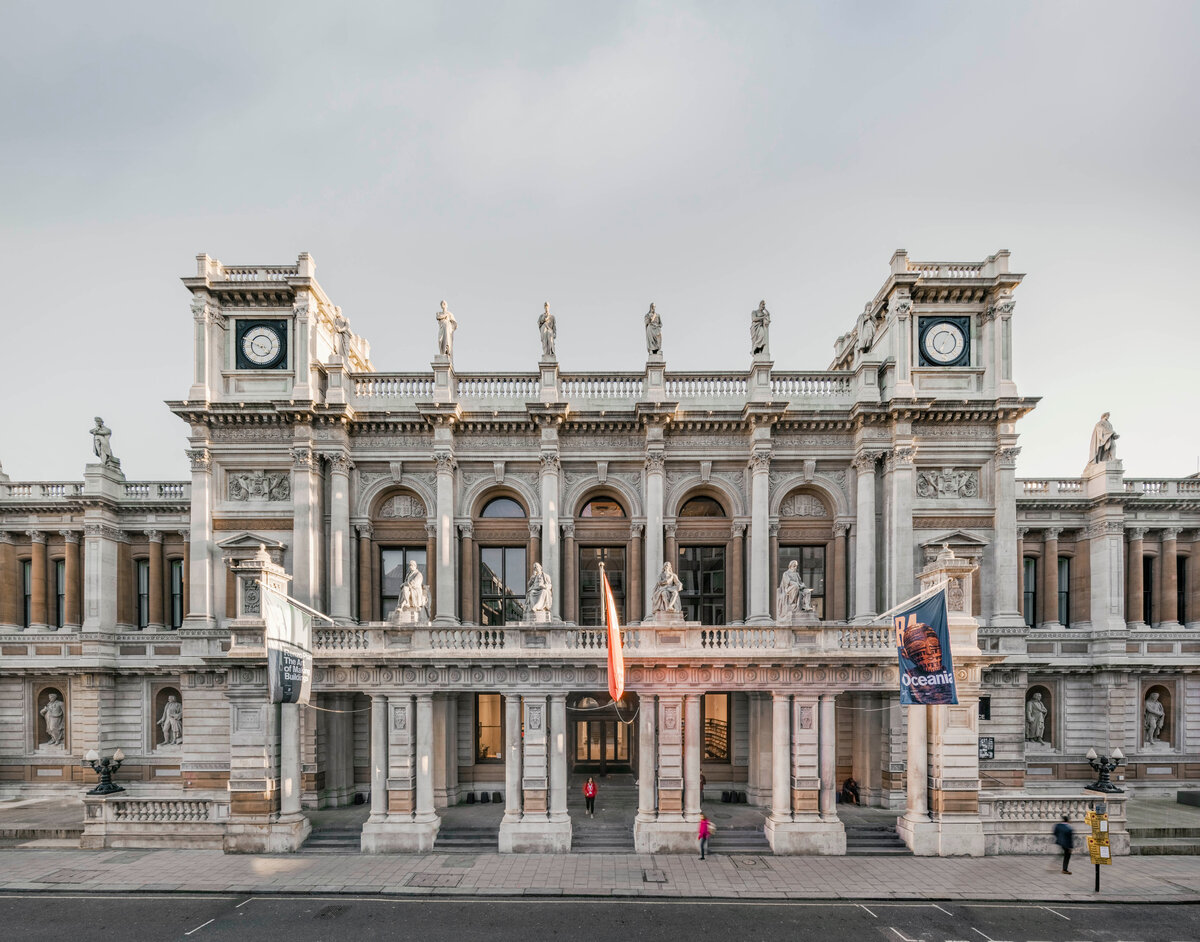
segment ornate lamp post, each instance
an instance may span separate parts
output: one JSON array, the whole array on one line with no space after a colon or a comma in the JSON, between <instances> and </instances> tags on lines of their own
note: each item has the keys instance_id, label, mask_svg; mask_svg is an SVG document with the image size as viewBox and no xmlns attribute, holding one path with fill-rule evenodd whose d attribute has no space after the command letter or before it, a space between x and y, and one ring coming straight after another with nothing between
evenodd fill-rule
<instances>
[{"instance_id":1,"label":"ornate lamp post","mask_svg":"<svg viewBox=\"0 0 1200 942\"><path fill-rule=\"evenodd\" d=\"M1094 748L1090 748L1086 755L1090 765L1097 773L1097 781L1085 787L1086 790L1108 793L1123 793L1123 789L1119 788L1112 784L1110 778L1111 774L1125 758L1123 754L1119 748L1113 749L1108 759L1100 758Z\"/></svg>"},{"instance_id":2,"label":"ornate lamp post","mask_svg":"<svg viewBox=\"0 0 1200 942\"><path fill-rule=\"evenodd\" d=\"M113 783L112 777L119 769L125 757L121 749L117 749L111 758L101 759L97 751L92 749L84 757L85 761L89 762L92 768L99 776L100 780L96 787L90 790L85 794L92 795L106 795L124 791L124 788Z\"/></svg>"}]
</instances>

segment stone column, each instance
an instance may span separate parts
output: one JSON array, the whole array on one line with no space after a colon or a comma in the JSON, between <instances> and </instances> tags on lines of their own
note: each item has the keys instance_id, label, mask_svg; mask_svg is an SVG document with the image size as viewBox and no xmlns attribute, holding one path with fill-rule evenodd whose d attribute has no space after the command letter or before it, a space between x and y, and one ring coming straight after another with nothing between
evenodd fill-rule
<instances>
[{"instance_id":1,"label":"stone column","mask_svg":"<svg viewBox=\"0 0 1200 942\"><path fill-rule=\"evenodd\" d=\"M660 727L658 739L658 798L659 820L683 821L684 802L683 787L683 752L682 731L684 702L680 695L659 697L659 711Z\"/></svg>"},{"instance_id":2,"label":"stone column","mask_svg":"<svg viewBox=\"0 0 1200 942\"><path fill-rule=\"evenodd\" d=\"M293 579L289 592L300 601L315 608L317 601L318 580L315 569L316 548L313 544L314 517L319 511L316 498L316 457L307 443L292 448L293 464L293 476L292 495L293 499L292 572Z\"/></svg>"},{"instance_id":3,"label":"stone column","mask_svg":"<svg viewBox=\"0 0 1200 942\"><path fill-rule=\"evenodd\" d=\"M791 760L790 709L790 695L778 692L772 692L772 784L771 817L775 822L792 821L792 801L789 770Z\"/></svg>"},{"instance_id":4,"label":"stone column","mask_svg":"<svg viewBox=\"0 0 1200 942\"><path fill-rule=\"evenodd\" d=\"M13 537L8 531L0 531L0 586L7 587L7 591L0 591L0 627L17 627L21 620L20 601L16 590L20 576L17 562Z\"/></svg>"},{"instance_id":5,"label":"stone column","mask_svg":"<svg viewBox=\"0 0 1200 942\"><path fill-rule=\"evenodd\" d=\"M189 530L179 530L179 535L182 541L182 613L185 619L189 613L190 597L190 572L191 544Z\"/></svg>"},{"instance_id":6,"label":"stone column","mask_svg":"<svg viewBox=\"0 0 1200 942\"><path fill-rule=\"evenodd\" d=\"M1028 532L1027 528L1021 527L1017 529L1017 542L1016 555L1018 588L1017 595L1017 605L1018 611L1024 618L1024 586L1023 582L1024 574L1024 538Z\"/></svg>"},{"instance_id":7,"label":"stone column","mask_svg":"<svg viewBox=\"0 0 1200 942\"><path fill-rule=\"evenodd\" d=\"M739 622L745 619L745 604L744 547L746 526L736 522L732 527L730 570L731 574L729 589L730 597L730 622ZM777 554L773 549L770 558L775 559ZM772 535L772 545L777 541Z\"/></svg>"},{"instance_id":8,"label":"stone column","mask_svg":"<svg viewBox=\"0 0 1200 942\"><path fill-rule=\"evenodd\" d=\"M912 513L915 491L914 470L915 447L910 444L898 444L893 450L890 457L891 468L890 481L892 489L890 504L893 544L893 562L891 568L891 585L887 604L892 607L915 593L915 573L913 519Z\"/></svg>"},{"instance_id":9,"label":"stone column","mask_svg":"<svg viewBox=\"0 0 1200 942\"><path fill-rule=\"evenodd\" d=\"M377 819L385 817L388 811L388 799L387 782L389 766L388 751L388 732L387 717L388 697L383 694L371 694L370 728L371 796L371 817Z\"/></svg>"},{"instance_id":10,"label":"stone column","mask_svg":"<svg viewBox=\"0 0 1200 942\"><path fill-rule=\"evenodd\" d=\"M528 524L529 535L528 554L526 580L532 574L533 564L541 561L541 525L535 521ZM557 582L552 582L553 590L552 594L556 595L560 588Z\"/></svg>"},{"instance_id":11,"label":"stone column","mask_svg":"<svg viewBox=\"0 0 1200 942\"><path fill-rule=\"evenodd\" d=\"M872 621L876 612L875 563L875 464L878 456L872 452L863 452L856 457L854 462L857 473L856 502L856 520L857 544L855 591L855 623L866 624Z\"/></svg>"},{"instance_id":12,"label":"stone column","mask_svg":"<svg viewBox=\"0 0 1200 942\"><path fill-rule=\"evenodd\" d=\"M701 809L702 794L700 786L702 729L700 695L688 693L685 697L684 744L684 783L685 787L684 804L684 816L686 821L698 821Z\"/></svg>"},{"instance_id":13,"label":"stone column","mask_svg":"<svg viewBox=\"0 0 1200 942\"><path fill-rule=\"evenodd\" d=\"M819 700L819 809L822 821L836 821L836 729L835 694L821 694Z\"/></svg>"},{"instance_id":14,"label":"stone column","mask_svg":"<svg viewBox=\"0 0 1200 942\"><path fill-rule=\"evenodd\" d=\"M437 468L436 477L437 548L436 565L436 578L430 580L437 588L437 604L436 621L443 624L453 624L459 622L454 610L457 595L456 584L458 556L454 527L454 496L456 460L451 452L444 450L434 453Z\"/></svg>"},{"instance_id":15,"label":"stone column","mask_svg":"<svg viewBox=\"0 0 1200 942\"><path fill-rule=\"evenodd\" d=\"M47 559L46 532L38 530L28 530L27 534L31 540L31 604L30 627L36 629L44 629L48 627L47 582Z\"/></svg>"},{"instance_id":16,"label":"stone column","mask_svg":"<svg viewBox=\"0 0 1200 942\"><path fill-rule=\"evenodd\" d=\"M921 824L928 819L928 748L927 707L923 705L909 705L908 710L907 738L906 799L906 817Z\"/></svg>"},{"instance_id":17,"label":"stone column","mask_svg":"<svg viewBox=\"0 0 1200 942\"><path fill-rule=\"evenodd\" d=\"M664 561L670 561L673 569L678 570L677 523L673 520L664 523L663 529L664 533L664 548L663 555ZM657 582L657 573L655 579Z\"/></svg>"},{"instance_id":18,"label":"stone column","mask_svg":"<svg viewBox=\"0 0 1200 942\"><path fill-rule=\"evenodd\" d=\"M351 557L350 496L350 472L353 466L347 453L335 453L329 457L330 479L330 529L329 533L330 553L330 615L340 623L349 623L352 619Z\"/></svg>"},{"instance_id":19,"label":"stone column","mask_svg":"<svg viewBox=\"0 0 1200 942\"><path fill-rule=\"evenodd\" d=\"M646 525L643 597L642 611L646 615L652 611L651 595L663 563L663 491L665 460L662 451L653 451L645 458L646 494Z\"/></svg>"},{"instance_id":20,"label":"stone column","mask_svg":"<svg viewBox=\"0 0 1200 942\"><path fill-rule=\"evenodd\" d=\"M415 822L425 824L438 821L434 805L433 750L434 746L433 727L433 705L431 693L421 693L417 695L416 738L416 807Z\"/></svg>"},{"instance_id":21,"label":"stone column","mask_svg":"<svg viewBox=\"0 0 1200 942\"><path fill-rule=\"evenodd\" d=\"M1143 576L1143 542L1146 530L1140 527L1128 528L1129 542L1127 557L1128 561L1128 621L1131 627L1144 627Z\"/></svg>"},{"instance_id":22,"label":"stone column","mask_svg":"<svg viewBox=\"0 0 1200 942\"><path fill-rule=\"evenodd\" d=\"M575 542L574 520L564 520L561 525L563 532L563 584L561 590L563 597L561 616L565 621L575 623L578 617L578 585L577 564L578 558ZM627 609L628 608L630 592L627 585ZM560 590L556 585L555 590L556 598ZM625 617L629 620L628 609Z\"/></svg>"},{"instance_id":23,"label":"stone column","mask_svg":"<svg viewBox=\"0 0 1200 942\"><path fill-rule=\"evenodd\" d=\"M426 585L429 598L429 609L431 620L438 609L438 588L437 565L438 556L437 549L437 522L427 522L425 526L427 536L426 547L426 558L427 562ZM464 560L464 566L472 566L472 560ZM472 578L471 574L467 571L466 578Z\"/></svg>"},{"instance_id":24,"label":"stone column","mask_svg":"<svg viewBox=\"0 0 1200 942\"><path fill-rule=\"evenodd\" d=\"M541 512L543 532L540 560L544 571L549 575L553 589L552 596L552 617L562 618L561 567L561 558L559 542L559 522L560 514L559 493L560 459L556 452L543 451L540 456L541 474Z\"/></svg>"},{"instance_id":25,"label":"stone column","mask_svg":"<svg viewBox=\"0 0 1200 942\"><path fill-rule=\"evenodd\" d=\"M567 810L567 767L566 752L567 730L566 697L565 693L555 693L550 695L550 725L549 788L550 792L549 819L552 823L569 822Z\"/></svg>"},{"instance_id":26,"label":"stone column","mask_svg":"<svg viewBox=\"0 0 1200 942\"><path fill-rule=\"evenodd\" d=\"M522 705L520 695L509 694L504 696L505 712L505 820L511 823L519 822L522 814L522 797L521 784L522 778L521 723Z\"/></svg>"},{"instance_id":27,"label":"stone column","mask_svg":"<svg viewBox=\"0 0 1200 942\"><path fill-rule=\"evenodd\" d=\"M639 713L638 784L638 808L637 821L642 822L650 822L655 820L657 807L656 800L656 715L654 695L641 692Z\"/></svg>"},{"instance_id":28,"label":"stone column","mask_svg":"<svg viewBox=\"0 0 1200 942\"><path fill-rule=\"evenodd\" d=\"M64 570L65 592L63 627L67 629L78 629L81 625L81 602L79 566L80 558L80 534L73 530L64 530L60 531L65 540L65 561ZM5 622L5 618L0 613L0 622Z\"/></svg>"},{"instance_id":29,"label":"stone column","mask_svg":"<svg viewBox=\"0 0 1200 942\"><path fill-rule=\"evenodd\" d=\"M280 717L280 816L300 816L302 783L301 742L299 715L299 706L295 703L282 703Z\"/></svg>"},{"instance_id":30,"label":"stone column","mask_svg":"<svg viewBox=\"0 0 1200 942\"><path fill-rule=\"evenodd\" d=\"M996 510L994 520L995 538L993 556L993 589L994 609L991 624L996 627L1019 627L1024 625L1024 619L1018 610L1017 597L1021 590L1019 561L1015 558L1016 544L1016 511L1015 470L1020 448L1003 445L995 451L994 472L995 500Z\"/></svg>"},{"instance_id":31,"label":"stone column","mask_svg":"<svg viewBox=\"0 0 1200 942\"><path fill-rule=\"evenodd\" d=\"M472 561L474 557L473 534L473 525L469 522L457 525L461 544L461 558L462 562L461 581L461 618L462 622L475 623L479 621L479 611L475 599L475 591L476 582L472 572Z\"/></svg>"},{"instance_id":32,"label":"stone column","mask_svg":"<svg viewBox=\"0 0 1200 942\"><path fill-rule=\"evenodd\" d=\"M373 529L372 524L363 524L356 527L359 540L358 559L359 622L364 623L376 620L374 609L374 599L372 574L374 566Z\"/></svg>"},{"instance_id":33,"label":"stone column","mask_svg":"<svg viewBox=\"0 0 1200 942\"><path fill-rule=\"evenodd\" d=\"M1193 531L1192 550L1186 566L1189 586L1188 587L1186 619L1189 627L1200 625L1200 531Z\"/></svg>"},{"instance_id":34,"label":"stone column","mask_svg":"<svg viewBox=\"0 0 1200 942\"><path fill-rule=\"evenodd\" d=\"M826 601L827 605L826 619L837 621L847 621L846 603L848 588L847 571L847 536L849 523L839 522L834 524L834 554L832 589L833 595L831 612L828 597Z\"/></svg>"},{"instance_id":35,"label":"stone column","mask_svg":"<svg viewBox=\"0 0 1200 942\"><path fill-rule=\"evenodd\" d=\"M151 530L146 533L149 543L148 569L149 581L149 598L148 627L152 630L162 630L165 624L164 613L164 557L163 532L156 530Z\"/></svg>"},{"instance_id":36,"label":"stone column","mask_svg":"<svg viewBox=\"0 0 1200 942\"><path fill-rule=\"evenodd\" d=\"M1062 528L1048 528L1044 531L1043 538L1044 588L1042 610L1042 627L1053 628L1061 627L1058 617L1058 538Z\"/></svg>"},{"instance_id":37,"label":"stone column","mask_svg":"<svg viewBox=\"0 0 1200 942\"><path fill-rule=\"evenodd\" d=\"M1162 588L1160 597L1161 627L1168 628L1179 628L1178 595L1177 546L1178 528L1167 528L1162 531L1161 554L1161 576L1159 581Z\"/></svg>"},{"instance_id":38,"label":"stone column","mask_svg":"<svg viewBox=\"0 0 1200 942\"><path fill-rule=\"evenodd\" d=\"M769 596L770 589L769 512L769 472L771 455L769 451L759 449L751 456L749 464L751 472L751 516L750 539L750 593L747 623L765 624L771 621Z\"/></svg>"},{"instance_id":39,"label":"stone column","mask_svg":"<svg viewBox=\"0 0 1200 942\"><path fill-rule=\"evenodd\" d=\"M629 545L630 551L629 578L630 583L626 598L627 611L626 616L629 623L641 621L643 617L643 577L642 554L643 524L631 524Z\"/></svg>"},{"instance_id":40,"label":"stone column","mask_svg":"<svg viewBox=\"0 0 1200 942\"><path fill-rule=\"evenodd\" d=\"M548 810L548 737L546 728L547 720L547 695L526 695L523 699L525 716L523 750L523 771L522 786L524 811L523 820L528 820L532 814L544 820Z\"/></svg>"}]
</instances>

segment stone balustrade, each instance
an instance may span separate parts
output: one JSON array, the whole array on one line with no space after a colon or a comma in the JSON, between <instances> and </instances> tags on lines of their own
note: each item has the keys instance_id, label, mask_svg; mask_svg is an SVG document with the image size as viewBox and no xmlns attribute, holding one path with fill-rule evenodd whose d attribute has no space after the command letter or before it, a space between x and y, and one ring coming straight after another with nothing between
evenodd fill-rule
<instances>
[{"instance_id":1,"label":"stone balustrade","mask_svg":"<svg viewBox=\"0 0 1200 942\"><path fill-rule=\"evenodd\" d=\"M1086 836L1089 832L1083 825L1085 813L1098 802L1107 802L1111 853L1116 856L1129 854L1130 843L1126 825L1126 795L1093 793L998 794L985 789L979 793L979 805L985 838L985 854L1058 854L1059 850L1052 837L1053 826L1066 814L1076 831L1077 845L1074 850L1081 864L1086 862Z\"/></svg>"},{"instance_id":2,"label":"stone balustrade","mask_svg":"<svg viewBox=\"0 0 1200 942\"><path fill-rule=\"evenodd\" d=\"M906 270L926 277L945 278L977 278L984 277L984 265L980 263L924 262L918 262L908 261Z\"/></svg>"},{"instance_id":3,"label":"stone balustrade","mask_svg":"<svg viewBox=\"0 0 1200 942\"><path fill-rule=\"evenodd\" d=\"M816 373L771 373L771 387L772 395L790 399L803 398L850 398L853 392L851 379L847 374L834 372L820 372Z\"/></svg>"},{"instance_id":4,"label":"stone balustrade","mask_svg":"<svg viewBox=\"0 0 1200 942\"><path fill-rule=\"evenodd\" d=\"M615 374L560 374L560 388L563 398L568 401L608 400L618 400L637 401L643 396L643 374Z\"/></svg>"},{"instance_id":5,"label":"stone balustrade","mask_svg":"<svg viewBox=\"0 0 1200 942\"><path fill-rule=\"evenodd\" d=\"M84 831L79 844L84 849L152 847L222 848L230 806L228 798L189 798L185 799L131 796L124 794L117 797L84 796Z\"/></svg>"},{"instance_id":6,"label":"stone balustrade","mask_svg":"<svg viewBox=\"0 0 1200 942\"><path fill-rule=\"evenodd\" d=\"M1082 497L1084 492L1083 480L1079 478L1072 479L1017 479L1017 485L1020 490L1022 497L1028 498L1051 497Z\"/></svg>"},{"instance_id":7,"label":"stone balustrade","mask_svg":"<svg viewBox=\"0 0 1200 942\"><path fill-rule=\"evenodd\" d=\"M283 282L298 275L298 266L294 265L244 266L225 266L217 263L213 280L222 280L234 282Z\"/></svg>"},{"instance_id":8,"label":"stone balustrade","mask_svg":"<svg viewBox=\"0 0 1200 942\"><path fill-rule=\"evenodd\" d=\"M1182 479L1127 479L1123 482L1125 492L1131 494L1140 494L1150 497L1168 497L1200 495L1200 478L1193 477Z\"/></svg>"},{"instance_id":9,"label":"stone balustrade","mask_svg":"<svg viewBox=\"0 0 1200 942\"><path fill-rule=\"evenodd\" d=\"M537 374L455 374L457 398L468 400L512 399L520 402L533 401L537 399L540 393L539 378Z\"/></svg>"},{"instance_id":10,"label":"stone balustrade","mask_svg":"<svg viewBox=\"0 0 1200 942\"><path fill-rule=\"evenodd\" d=\"M745 398L747 391L747 376L743 373L717 373L689 374L667 373L665 379L666 395L671 400L741 398Z\"/></svg>"},{"instance_id":11,"label":"stone balustrade","mask_svg":"<svg viewBox=\"0 0 1200 942\"><path fill-rule=\"evenodd\" d=\"M0 482L0 500L5 499L31 501L73 501L84 494L84 483L79 481L26 481L22 482ZM190 501L191 484L184 481L130 481L123 484L124 497L133 500L163 500L184 502Z\"/></svg>"}]
</instances>

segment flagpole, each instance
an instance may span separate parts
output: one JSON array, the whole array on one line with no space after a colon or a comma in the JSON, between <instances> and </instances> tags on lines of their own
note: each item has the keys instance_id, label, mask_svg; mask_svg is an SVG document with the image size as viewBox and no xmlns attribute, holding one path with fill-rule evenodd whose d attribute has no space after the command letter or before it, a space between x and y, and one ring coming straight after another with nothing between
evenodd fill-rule
<instances>
[{"instance_id":1,"label":"flagpole","mask_svg":"<svg viewBox=\"0 0 1200 942\"><path fill-rule=\"evenodd\" d=\"M296 607L315 617L319 618L331 624L336 624L335 619L313 608L272 586L270 586L260 580L257 579L254 581L264 589L280 596Z\"/></svg>"},{"instance_id":2,"label":"flagpole","mask_svg":"<svg viewBox=\"0 0 1200 942\"><path fill-rule=\"evenodd\" d=\"M909 606L935 594L948 586L950 579L945 579L909 598L883 613L876 615L874 621L879 622L901 611Z\"/></svg>"}]
</instances>

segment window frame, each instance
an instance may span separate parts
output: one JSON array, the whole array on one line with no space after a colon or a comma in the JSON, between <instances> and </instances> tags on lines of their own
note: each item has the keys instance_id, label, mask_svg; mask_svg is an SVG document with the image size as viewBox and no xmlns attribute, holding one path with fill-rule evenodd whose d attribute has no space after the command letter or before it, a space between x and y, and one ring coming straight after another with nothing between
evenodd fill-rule
<instances>
[{"instance_id":1,"label":"window frame","mask_svg":"<svg viewBox=\"0 0 1200 942\"><path fill-rule=\"evenodd\" d=\"M698 621L703 625L721 626L728 623L729 593L727 548L725 544L688 543L678 546L675 572L685 587L680 592L680 604L686 621ZM720 571L721 592L709 591L704 590L704 577L706 573L704 563L706 551L720 557L720 567L706 572ZM697 581L699 589L689 592L684 574L691 569L690 565L685 568L684 563L690 551L698 551L696 571L699 577ZM706 606L715 605L719 596L720 615L706 618Z\"/></svg>"},{"instance_id":2,"label":"window frame","mask_svg":"<svg viewBox=\"0 0 1200 942\"><path fill-rule=\"evenodd\" d=\"M1058 581L1057 606L1058 622L1065 627L1070 627L1070 595L1071 557L1062 555L1057 557Z\"/></svg>"},{"instance_id":3,"label":"window frame","mask_svg":"<svg viewBox=\"0 0 1200 942\"><path fill-rule=\"evenodd\" d=\"M1038 602L1037 581L1038 557L1026 555L1022 560L1022 587L1023 613L1026 626L1030 628L1037 627L1037 606Z\"/></svg>"},{"instance_id":4,"label":"window frame","mask_svg":"<svg viewBox=\"0 0 1200 942\"><path fill-rule=\"evenodd\" d=\"M701 696L701 710L702 762L709 763L732 764L732 733L733 729L732 700L731 694L727 692L706 693ZM709 732L709 698L717 699L722 697L725 701L725 753L723 757L713 757L708 754Z\"/></svg>"},{"instance_id":5,"label":"window frame","mask_svg":"<svg viewBox=\"0 0 1200 942\"><path fill-rule=\"evenodd\" d=\"M134 559L134 583L135 619L136 627L140 630L147 628L149 624L150 592L150 560L144 557Z\"/></svg>"},{"instance_id":6,"label":"window frame","mask_svg":"<svg viewBox=\"0 0 1200 942\"><path fill-rule=\"evenodd\" d=\"M505 724L506 698L504 694L498 693L476 693L474 697L475 722L474 759L475 764L503 764L505 760ZM481 754L483 724L481 722L480 699L496 697L498 705L497 710L498 722L495 727L488 725L487 729L497 728L500 747L498 756L492 756Z\"/></svg>"},{"instance_id":7,"label":"window frame","mask_svg":"<svg viewBox=\"0 0 1200 942\"><path fill-rule=\"evenodd\" d=\"M54 620L56 629L63 629L65 622L66 580L65 575L65 559L52 559L55 591L55 607Z\"/></svg>"},{"instance_id":8,"label":"window frame","mask_svg":"<svg viewBox=\"0 0 1200 942\"><path fill-rule=\"evenodd\" d=\"M185 616L184 581L183 559L176 557L168 560L171 614L170 612L170 628L177 629L181 627ZM178 583L175 577L178 572Z\"/></svg>"},{"instance_id":9,"label":"window frame","mask_svg":"<svg viewBox=\"0 0 1200 942\"><path fill-rule=\"evenodd\" d=\"M29 629L32 625L32 590L33 586L32 569L32 559L23 559L18 562L21 580L23 601L22 614L22 627Z\"/></svg>"},{"instance_id":10,"label":"window frame","mask_svg":"<svg viewBox=\"0 0 1200 942\"><path fill-rule=\"evenodd\" d=\"M826 541L814 543L791 543L779 546L777 564L781 575L786 570L791 559L795 558L799 563L801 577L807 587L812 590L811 600L818 619L824 621L826 617L826 610L829 554ZM805 551L819 551L821 558L821 585L819 593L808 576L813 570L805 567L804 556ZM793 551L799 551L795 556L789 554Z\"/></svg>"},{"instance_id":11,"label":"window frame","mask_svg":"<svg viewBox=\"0 0 1200 942\"><path fill-rule=\"evenodd\" d=\"M422 573L427 593L431 584L428 569L428 549L427 544L382 542L377 545L378 583L378 600L380 611L380 618L386 621L391 613L399 604L400 594L392 595L385 595L387 572L385 565L385 553L402 553L400 568L401 584L407 573L410 553L419 554L423 561L418 562L418 568ZM387 607L390 600L392 604L391 608Z\"/></svg>"},{"instance_id":12,"label":"window frame","mask_svg":"<svg viewBox=\"0 0 1200 942\"><path fill-rule=\"evenodd\" d=\"M522 621L529 569L529 553L527 544L496 544L479 546L477 559L478 595L478 624L487 627L500 627ZM490 586L497 583L496 579L484 579L485 555L499 550L503 555L503 570L498 581L507 591L498 593L486 591ZM486 602L499 600L499 621L485 620ZM514 572L510 572L510 568L519 571L519 594L513 591ZM521 554L519 565L516 560L515 553ZM494 572L489 566L489 571Z\"/></svg>"},{"instance_id":13,"label":"window frame","mask_svg":"<svg viewBox=\"0 0 1200 942\"><path fill-rule=\"evenodd\" d=\"M1150 555L1144 555L1142 561L1142 607L1141 618L1144 624L1151 626L1155 625L1153 618L1155 611L1154 601L1155 591L1155 557Z\"/></svg>"},{"instance_id":14,"label":"window frame","mask_svg":"<svg viewBox=\"0 0 1200 942\"><path fill-rule=\"evenodd\" d=\"M581 626L596 627L605 625L604 606L598 574L598 567L585 566L585 553L620 554L622 566L617 570L606 562L606 570L610 575L610 584L617 607L620 624L625 624L628 589L628 553L625 545L606 544L608 545L582 545L578 547L577 554L578 573L577 624ZM587 621L585 617L585 601L598 600L599 613L595 622ZM597 571L596 584L596 592L585 592L585 574ZM620 579L618 585L613 585L613 573L620 571Z\"/></svg>"}]
</instances>

